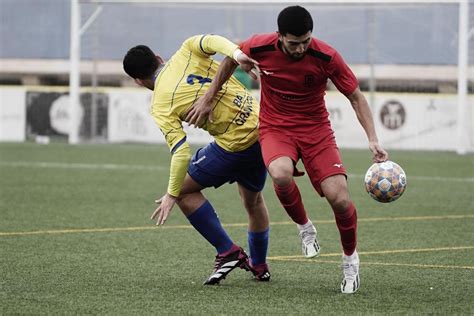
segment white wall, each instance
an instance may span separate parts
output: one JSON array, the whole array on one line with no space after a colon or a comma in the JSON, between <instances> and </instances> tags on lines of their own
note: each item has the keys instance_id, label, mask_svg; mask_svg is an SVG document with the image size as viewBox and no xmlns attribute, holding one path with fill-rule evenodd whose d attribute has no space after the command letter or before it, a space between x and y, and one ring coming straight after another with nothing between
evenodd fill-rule
<instances>
[{"instance_id":1,"label":"white wall","mask_svg":"<svg viewBox=\"0 0 474 316\"><path fill-rule=\"evenodd\" d=\"M150 114L150 106L151 92L133 89L125 89L123 90L115 89L109 93L108 130L108 140L111 142L130 142L165 143L165 139ZM187 133L188 142L197 144L208 143L213 140L206 131L190 127L184 122L184 128Z\"/></svg>"},{"instance_id":2,"label":"white wall","mask_svg":"<svg viewBox=\"0 0 474 316\"><path fill-rule=\"evenodd\" d=\"M11 141L20 142L25 140L26 107L25 106L25 90L21 88L0 88L0 141Z\"/></svg>"},{"instance_id":3,"label":"white wall","mask_svg":"<svg viewBox=\"0 0 474 316\"><path fill-rule=\"evenodd\" d=\"M373 113L376 130L381 144L388 149L441 150L456 151L457 109L457 95L437 94L384 93L378 93L375 98ZM364 131L357 121L355 114L346 98L338 93L329 93L326 98L326 104L331 114L331 120L340 147L353 148L367 148L367 141ZM469 116L469 131L470 147L469 152L474 150L472 122L474 121L473 112L474 97L470 96L470 108L467 112Z\"/></svg>"},{"instance_id":4,"label":"white wall","mask_svg":"<svg viewBox=\"0 0 474 316\"><path fill-rule=\"evenodd\" d=\"M387 149L436 150L456 151L457 105L457 95L439 94L379 93L375 97L374 112L374 120L381 144ZM145 90L130 88L101 89L107 112L107 142L131 142L164 143L164 138L149 113L151 93ZM45 100L52 103L59 98L67 98L65 88L11 87L0 87L0 141L24 141L26 137L34 136L25 132L28 128L26 108L32 104L26 97L27 93L34 91L36 99L39 92L49 93ZM326 102L340 148L368 148L365 133L357 120L354 112L348 100L338 92L329 92L326 97ZM190 143L207 143L212 139L205 131L185 126ZM470 141L468 151L474 152L474 133L473 129L474 115L474 96L470 96L468 113L468 137ZM52 107L45 106L45 110L50 111ZM58 92L56 97L54 91Z\"/></svg>"}]
</instances>

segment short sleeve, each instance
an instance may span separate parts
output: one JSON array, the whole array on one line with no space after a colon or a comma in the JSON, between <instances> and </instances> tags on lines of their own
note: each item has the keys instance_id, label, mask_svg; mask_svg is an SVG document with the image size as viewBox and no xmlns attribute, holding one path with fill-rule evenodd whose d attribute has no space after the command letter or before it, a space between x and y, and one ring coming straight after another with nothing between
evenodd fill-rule
<instances>
[{"instance_id":1,"label":"short sleeve","mask_svg":"<svg viewBox=\"0 0 474 316\"><path fill-rule=\"evenodd\" d=\"M243 52L247 55L251 57L252 57L250 53L251 42L255 36L255 35L244 41L239 43L239 46L242 51Z\"/></svg>"},{"instance_id":2,"label":"short sleeve","mask_svg":"<svg viewBox=\"0 0 474 316\"><path fill-rule=\"evenodd\" d=\"M351 94L355 91L358 86L358 81L353 72L345 62L342 57L338 52L336 52L332 58L328 66L328 71L329 77L339 91L343 94L347 96Z\"/></svg>"},{"instance_id":3,"label":"short sleeve","mask_svg":"<svg viewBox=\"0 0 474 316\"><path fill-rule=\"evenodd\" d=\"M183 43L183 47L185 47L194 53L206 58L217 53L230 57L232 57L233 52L237 49L238 46L226 38L218 35L206 34L204 35L200 35L194 36L188 39Z\"/></svg>"}]
</instances>

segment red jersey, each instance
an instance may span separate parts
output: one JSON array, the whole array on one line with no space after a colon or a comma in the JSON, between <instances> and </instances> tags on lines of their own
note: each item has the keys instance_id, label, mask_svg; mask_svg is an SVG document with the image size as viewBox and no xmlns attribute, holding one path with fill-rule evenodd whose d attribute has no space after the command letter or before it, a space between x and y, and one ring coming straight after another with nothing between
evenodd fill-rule
<instances>
[{"instance_id":1,"label":"red jersey","mask_svg":"<svg viewBox=\"0 0 474 316\"><path fill-rule=\"evenodd\" d=\"M243 52L252 58L258 61L261 72L261 96L260 127L299 128L305 129L311 126L323 124L329 124L328 113L324 99L328 78L332 81L340 92L347 96L354 92L358 85L358 81L339 53L329 45L313 37L304 57L300 60L294 60L283 52L277 33L270 34L257 34L247 40L240 45Z\"/></svg>"}]
</instances>

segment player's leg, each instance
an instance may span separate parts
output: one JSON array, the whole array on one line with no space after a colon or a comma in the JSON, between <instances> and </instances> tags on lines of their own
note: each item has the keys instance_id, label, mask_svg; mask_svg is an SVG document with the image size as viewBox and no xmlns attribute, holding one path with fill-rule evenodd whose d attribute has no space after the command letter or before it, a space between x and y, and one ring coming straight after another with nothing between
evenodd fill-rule
<instances>
[{"instance_id":1,"label":"player's leg","mask_svg":"<svg viewBox=\"0 0 474 316\"><path fill-rule=\"evenodd\" d=\"M359 268L359 258L356 250L357 240L357 213L354 205L349 196L346 179L344 175L335 175L327 178L321 182L321 188L333 210L338 228L343 249L343 254L342 258L343 264L343 279L341 285L341 291L348 294L356 292L360 285Z\"/></svg>"},{"instance_id":2,"label":"player's leg","mask_svg":"<svg viewBox=\"0 0 474 316\"><path fill-rule=\"evenodd\" d=\"M297 225L302 242L302 250L305 257L309 258L317 256L320 250L316 237L316 229L308 217L304 207L299 189L294 180L293 176L295 172L295 163L298 159L298 153L294 141L282 133L270 131L267 131L260 134L260 142L262 146L262 154L269 173L272 178L275 192L282 205L290 217Z\"/></svg>"},{"instance_id":3,"label":"player's leg","mask_svg":"<svg viewBox=\"0 0 474 316\"><path fill-rule=\"evenodd\" d=\"M280 202L292 220L299 225L305 225L308 221L307 214L303 204L300 192L293 178L294 164L293 160L287 156L281 156L271 161L268 165L268 171L272 179L275 192Z\"/></svg>"},{"instance_id":4,"label":"player's leg","mask_svg":"<svg viewBox=\"0 0 474 316\"><path fill-rule=\"evenodd\" d=\"M342 246L345 255L349 256L353 254L356 248L357 240L357 212L350 198L347 186L347 181L344 175L334 175L327 178L321 182L321 188L335 215L336 223L340 233Z\"/></svg>"},{"instance_id":5,"label":"player's leg","mask_svg":"<svg viewBox=\"0 0 474 316\"><path fill-rule=\"evenodd\" d=\"M303 139L301 142L303 162L313 185L316 190L321 196L325 196L332 208L335 216L337 226L339 230L342 245L344 252L343 257L344 279L340 289L345 293L352 293L356 291L359 285L358 266L358 258L355 249L356 245L357 223L357 214L349 195L346 178L346 171L344 166L332 132L330 129L318 131L318 135L323 135L318 146L313 145L309 142L305 145Z\"/></svg>"},{"instance_id":6,"label":"player's leg","mask_svg":"<svg viewBox=\"0 0 474 316\"><path fill-rule=\"evenodd\" d=\"M297 225L301 242L303 255L307 258L312 258L318 256L320 252L320 247L317 238L317 230L309 218L304 207L299 189L293 177L293 169L294 171L293 161L288 157L280 157L270 162L268 169L273 180L274 188L276 194L282 205L285 209L287 213Z\"/></svg>"},{"instance_id":7,"label":"player's leg","mask_svg":"<svg viewBox=\"0 0 474 316\"><path fill-rule=\"evenodd\" d=\"M178 204L186 216L193 227L207 240L216 248L217 253L214 270L210 277L203 283L210 285L217 284L223 279L234 269L241 266L248 261L248 257L244 250L233 242L222 226L216 212L210 203L204 197L200 191L206 187L218 187L228 180L224 171L230 167L222 164L215 151L214 144L209 145L197 151L191 160L180 197Z\"/></svg>"},{"instance_id":8,"label":"player's leg","mask_svg":"<svg viewBox=\"0 0 474 316\"><path fill-rule=\"evenodd\" d=\"M269 217L267 208L262 193L265 184L267 173L266 168L262 157L260 144L257 142L250 147L242 151L231 153L222 150L220 158L230 166L228 176L229 176L229 182L237 182L240 196L249 218L248 233L248 241L251 260L245 265L254 275L257 280L262 281L270 281L270 275L266 259L268 247L269 231Z\"/></svg>"},{"instance_id":9,"label":"player's leg","mask_svg":"<svg viewBox=\"0 0 474 316\"><path fill-rule=\"evenodd\" d=\"M250 268L257 281L270 281L270 274L268 265L266 261L269 239L269 219L268 210L261 192L254 192L247 189L243 185L239 184L239 192L244 206L248 214L249 221L248 230L248 241L250 253Z\"/></svg>"},{"instance_id":10,"label":"player's leg","mask_svg":"<svg viewBox=\"0 0 474 316\"><path fill-rule=\"evenodd\" d=\"M322 126L315 129L311 135L318 135L318 140L303 137L297 140L301 148L302 159L311 181L314 187L319 194L326 197L333 210L336 219L336 223L340 233L341 242L344 250L343 257L343 272L344 276L341 286L342 293L353 293L359 288L359 262L357 253L355 250L356 245L357 223L357 216L355 208L349 196L346 178L346 171L336 144L334 134L330 126Z\"/></svg>"},{"instance_id":11,"label":"player's leg","mask_svg":"<svg viewBox=\"0 0 474 316\"><path fill-rule=\"evenodd\" d=\"M265 165L273 181L274 189L277 196L287 213L294 222L301 225L306 224L308 220L306 212L304 208L299 190L294 180L293 175L295 169L294 165L299 158L298 151L293 140L288 136L280 132L271 130L260 130L260 141L262 153Z\"/></svg>"},{"instance_id":12,"label":"player's leg","mask_svg":"<svg viewBox=\"0 0 474 316\"><path fill-rule=\"evenodd\" d=\"M325 197L331 206L335 216L337 225L339 229L343 248L346 255L350 255L354 252L356 245L356 229L357 221L356 212L349 195L346 178L346 171L336 144L334 134L330 126L322 126L315 129L312 134L319 137L314 139L302 136L297 140L301 150L302 160L312 184L321 197Z\"/></svg>"},{"instance_id":13,"label":"player's leg","mask_svg":"<svg viewBox=\"0 0 474 316\"><path fill-rule=\"evenodd\" d=\"M204 196L200 191L206 187L199 184L188 174L187 174L184 181L182 191L177 201L178 205L193 227L212 245L216 248L218 254L221 255L237 248L222 226L212 205Z\"/></svg>"}]
</instances>

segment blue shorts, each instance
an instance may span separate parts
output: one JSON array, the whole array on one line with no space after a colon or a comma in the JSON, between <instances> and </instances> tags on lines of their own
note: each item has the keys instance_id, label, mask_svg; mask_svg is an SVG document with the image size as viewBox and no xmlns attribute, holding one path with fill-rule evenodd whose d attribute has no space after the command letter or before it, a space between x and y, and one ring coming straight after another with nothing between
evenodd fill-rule
<instances>
[{"instance_id":1,"label":"blue shorts","mask_svg":"<svg viewBox=\"0 0 474 316\"><path fill-rule=\"evenodd\" d=\"M189 165L188 170L189 175L199 184L205 187L213 187L217 188L227 182L231 183L236 182L253 192L259 192L263 190L266 178L266 168L263 162L259 141L247 149L239 152L229 152L221 148L214 141L204 148L200 148L193 156Z\"/></svg>"}]
</instances>

